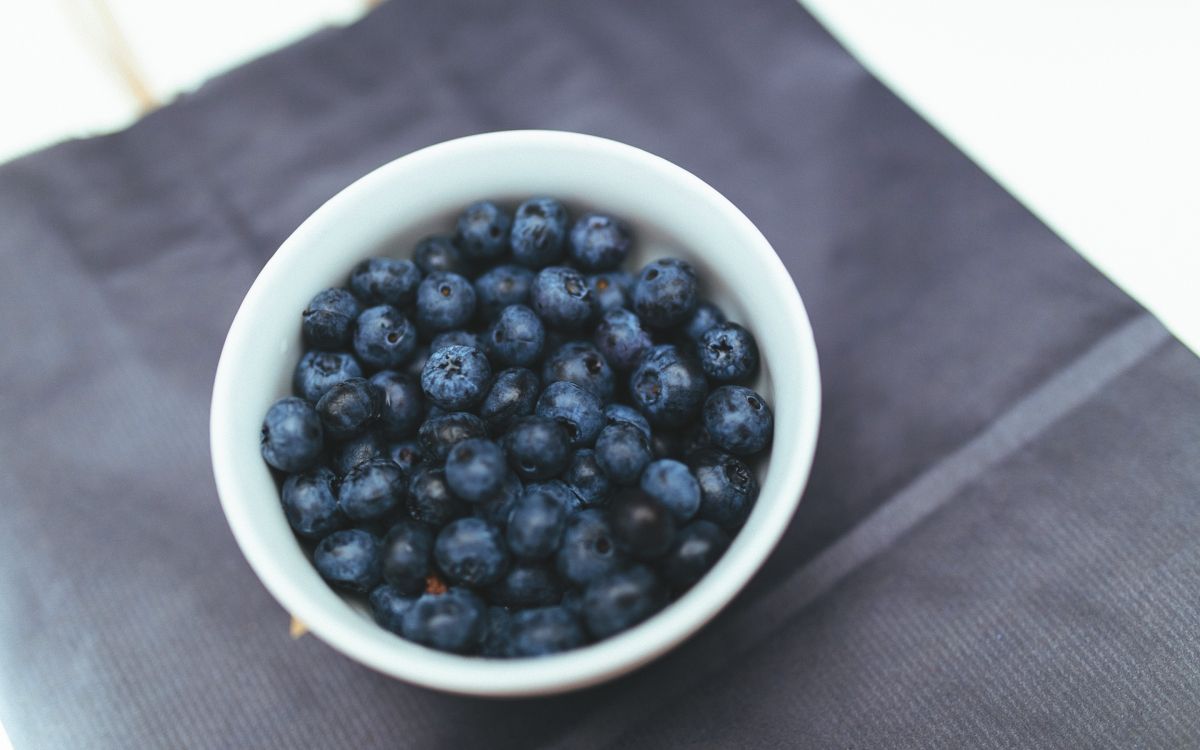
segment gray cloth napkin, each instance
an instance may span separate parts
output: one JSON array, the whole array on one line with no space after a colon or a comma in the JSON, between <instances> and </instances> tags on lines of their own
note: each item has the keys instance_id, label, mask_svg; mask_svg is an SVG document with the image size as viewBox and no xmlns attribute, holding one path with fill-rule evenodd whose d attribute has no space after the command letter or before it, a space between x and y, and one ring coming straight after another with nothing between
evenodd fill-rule
<instances>
[{"instance_id":1,"label":"gray cloth napkin","mask_svg":"<svg viewBox=\"0 0 1200 750\"><path fill-rule=\"evenodd\" d=\"M351 28L324 33L234 71L118 134L62 145L0 167L0 718L20 748L411 747L1172 747L1200 745L1200 362L854 62L793 0L564 3L394 0ZM211 378L228 323L262 263L306 214L359 175L414 148L468 133L527 126L595 132L648 149L695 171L743 208L781 253L811 312L825 379L824 421L812 481L789 533L761 574L717 621L667 657L611 685L541 700L489 701L428 692L372 673L312 638L289 639L287 619L239 555L219 508L209 469L206 424Z\"/></svg>"}]
</instances>

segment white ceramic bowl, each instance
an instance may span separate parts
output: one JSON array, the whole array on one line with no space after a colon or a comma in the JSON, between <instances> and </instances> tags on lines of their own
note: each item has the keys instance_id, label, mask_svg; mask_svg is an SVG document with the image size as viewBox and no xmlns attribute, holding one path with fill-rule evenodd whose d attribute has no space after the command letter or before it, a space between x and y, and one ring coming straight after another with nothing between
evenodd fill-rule
<instances>
[{"instance_id":1,"label":"white ceramic bowl","mask_svg":"<svg viewBox=\"0 0 1200 750\"><path fill-rule=\"evenodd\" d=\"M598 137L551 131L511 131L471 136L428 147L382 166L341 191L306 220L270 259L246 296L228 334L215 377L210 430L215 479L227 519L248 562L280 604L335 649L383 673L432 688L477 695L512 696L555 693L591 685L635 669L681 642L717 614L751 578L781 537L799 501L808 476L818 430L820 393L817 359L809 321L791 277L765 238L735 206L696 176L645 151ZM636 232L636 250L628 267L635 269L650 258L671 254L687 258L697 267L705 295L757 335L764 367L755 387L774 409L775 429L770 455L758 471L762 490L747 522L719 563L688 593L648 621L624 633L582 649L539 659L493 660L452 655L424 648L385 631L323 583L290 531L279 502L277 489L259 451L260 422L271 402L289 393L292 372L300 354L300 312L317 290L344 283L353 264L366 257L385 254L407 257L415 241L426 234L450 231L456 214L470 202L484 198L513 203L535 194L559 197L575 212L583 208L609 212L628 221Z\"/></svg>"}]
</instances>

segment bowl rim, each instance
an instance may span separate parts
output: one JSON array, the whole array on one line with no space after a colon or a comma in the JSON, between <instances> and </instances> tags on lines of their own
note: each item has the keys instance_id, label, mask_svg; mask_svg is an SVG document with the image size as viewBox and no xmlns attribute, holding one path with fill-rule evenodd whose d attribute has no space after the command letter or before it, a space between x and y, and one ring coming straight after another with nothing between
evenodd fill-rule
<instances>
[{"instance_id":1,"label":"bowl rim","mask_svg":"<svg viewBox=\"0 0 1200 750\"><path fill-rule=\"evenodd\" d=\"M583 688L627 674L678 645L716 616L744 587L774 549L793 517L810 474L820 421L821 391L817 354L809 318L790 274L763 234L733 203L697 176L670 161L633 146L597 136L554 130L512 130L469 135L428 146L383 164L339 191L309 216L281 245L256 277L231 324L215 373L210 415L210 446L218 495L236 542L257 576L280 605L326 643L359 662L385 674L431 688L460 694L513 697L550 694ZM696 586L653 617L630 630L583 648L538 659L493 660L442 653L390 635L394 648L380 649L378 639L364 637L341 622L345 612L334 613L291 576L263 545L239 476L235 441L223 439L234 431L238 352L253 344L252 311L265 303L265 295L305 247L348 208L388 185L398 174L444 158L469 158L472 152L498 148L579 149L655 170L714 209L746 240L745 252L753 252L771 271L763 280L773 297L784 305L779 314L790 321L796 360L787 387L799 389L800 411L795 428L798 451L783 462L774 455L767 474L783 473L776 482L783 495L772 502L757 501L746 524L754 522L759 532L753 541L740 534L719 562ZM784 387L777 375L775 390ZM362 618L370 628L385 631Z\"/></svg>"}]
</instances>

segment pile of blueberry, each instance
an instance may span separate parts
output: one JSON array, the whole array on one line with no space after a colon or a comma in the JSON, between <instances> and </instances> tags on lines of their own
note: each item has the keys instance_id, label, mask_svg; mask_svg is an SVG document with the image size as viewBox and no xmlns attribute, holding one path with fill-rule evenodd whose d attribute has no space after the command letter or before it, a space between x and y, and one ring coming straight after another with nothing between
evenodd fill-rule
<instances>
[{"instance_id":1,"label":"pile of blueberry","mask_svg":"<svg viewBox=\"0 0 1200 750\"><path fill-rule=\"evenodd\" d=\"M625 224L609 216L589 212L570 225L565 207L553 198L524 201L512 215L492 202L473 203L459 218L454 236L432 236L417 242L412 260L373 257L354 267L347 286L317 293L301 315L305 352L294 372L294 393L270 406L261 429L261 454L281 475L283 510L296 535L311 544L314 567L339 590L365 594L378 624L404 637L440 650L493 657L537 656L572 649L631 628L692 586L719 559L751 509L759 488L748 461L772 439L773 414L763 397L743 385L759 368L754 336L699 297L697 274L687 262L672 257L651 261L634 277L620 270L633 241Z\"/></svg>"}]
</instances>

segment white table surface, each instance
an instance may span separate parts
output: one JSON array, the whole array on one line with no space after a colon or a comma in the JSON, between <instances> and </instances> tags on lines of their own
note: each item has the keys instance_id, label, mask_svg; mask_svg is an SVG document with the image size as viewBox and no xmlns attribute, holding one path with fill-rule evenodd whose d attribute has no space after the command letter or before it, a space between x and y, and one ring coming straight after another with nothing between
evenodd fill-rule
<instances>
[{"instance_id":1,"label":"white table surface","mask_svg":"<svg viewBox=\"0 0 1200 750\"><path fill-rule=\"evenodd\" d=\"M1200 354L1200 2L1193 0L1007 0L1001 4L950 0L801 0L808 8L873 72L1091 262L1164 321L1180 339Z\"/></svg>"}]
</instances>

